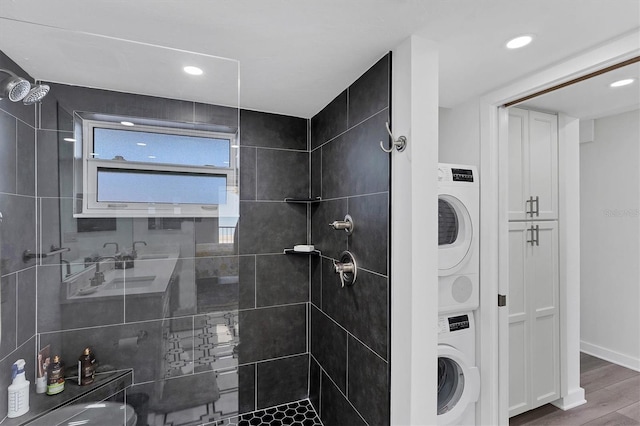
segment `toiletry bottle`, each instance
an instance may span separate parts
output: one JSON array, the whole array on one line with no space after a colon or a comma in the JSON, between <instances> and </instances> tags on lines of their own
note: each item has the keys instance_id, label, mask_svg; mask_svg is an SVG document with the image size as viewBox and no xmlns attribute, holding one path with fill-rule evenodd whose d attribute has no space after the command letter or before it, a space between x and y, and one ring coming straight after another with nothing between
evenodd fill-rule
<instances>
[{"instance_id":1,"label":"toiletry bottle","mask_svg":"<svg viewBox=\"0 0 640 426\"><path fill-rule=\"evenodd\" d=\"M82 386L90 384L94 382L95 376L96 360L89 348L87 346L79 358L78 363L78 384Z\"/></svg>"},{"instance_id":2,"label":"toiletry bottle","mask_svg":"<svg viewBox=\"0 0 640 426\"><path fill-rule=\"evenodd\" d=\"M64 372L64 364L58 355L53 357L53 362L49 366L48 370L47 385L47 395L54 395L59 393L63 391L65 383Z\"/></svg>"},{"instance_id":3,"label":"toiletry bottle","mask_svg":"<svg viewBox=\"0 0 640 426\"><path fill-rule=\"evenodd\" d=\"M23 415L29 411L29 392L30 382L25 377L25 373L24 369L25 363L24 359L19 359L12 365L12 383L8 388L8 412L7 417L14 418Z\"/></svg>"}]
</instances>

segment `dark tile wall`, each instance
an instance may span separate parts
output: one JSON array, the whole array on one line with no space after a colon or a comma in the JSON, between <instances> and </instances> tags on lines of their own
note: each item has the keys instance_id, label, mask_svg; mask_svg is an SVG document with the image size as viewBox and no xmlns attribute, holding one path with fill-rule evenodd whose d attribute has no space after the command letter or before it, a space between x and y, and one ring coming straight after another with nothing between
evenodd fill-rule
<instances>
[{"instance_id":1,"label":"dark tile wall","mask_svg":"<svg viewBox=\"0 0 640 426\"><path fill-rule=\"evenodd\" d=\"M34 384L35 358L38 349L50 344L51 350L73 365L83 348L91 345L102 366L134 369L133 392L148 393L152 409L172 411L219 396L232 411L245 412L308 397L308 326L310 289L308 256L285 256L282 250L307 241L308 206L284 203L284 197L308 197L310 193L308 131L309 119L241 110L240 125L240 220L234 252L220 253L206 248L217 239L216 223L203 219L186 218L172 230L149 230L145 219L118 219L118 230L129 230L124 242L121 234L94 233L95 252L108 255L114 247L102 248L103 242L118 241L121 247L141 238L156 247L177 243L181 248L179 291L171 295L168 310L159 309L165 300L145 301L124 293L107 302L68 303L60 275L65 268L58 257L23 263L22 252L66 245L78 235L60 235L61 208L72 206L71 192L60 193L57 180L69 171L59 167L59 148L71 134L74 110L187 122L205 123L237 127L237 109L56 84L51 84L51 91L38 108L0 100L0 211L3 215L1 310L2 337L0 347L0 419L6 414L6 389L10 382L10 366L17 358L26 358L29 378ZM216 315L222 307L235 313L241 342L227 354L212 353L207 365L202 356L210 331L229 318ZM235 397L222 388L196 397L199 387L211 388L210 368L232 356L236 361ZM0 68L9 68L25 74L5 56L0 53ZM177 366L171 367L168 345L181 355L172 357ZM223 284L221 279L235 276L238 282ZM146 262L167 262L161 259Z\"/></svg>"},{"instance_id":2,"label":"dark tile wall","mask_svg":"<svg viewBox=\"0 0 640 426\"><path fill-rule=\"evenodd\" d=\"M390 59L387 55L311 120L244 110L240 111L240 219L235 253L218 253L199 248L216 241L209 221L187 218L176 229L149 231L145 219L119 220L117 225L130 230L132 239L144 239L152 245L180 244L181 250L179 290L173 297L167 312L124 294L108 306L85 305L83 312L59 302L65 298L60 276L65 267L57 258L23 262L21 252L65 245L72 236L60 235L61 207L71 206L71 193L61 193L57 182L68 170L58 167L58 150L63 138L71 136L73 111L82 111L234 126L239 118L236 109L55 84L38 109L0 100L0 210L3 214L0 367L0 415L6 412L6 391L11 363L22 356L34 372L36 351L46 345L72 363L85 346L92 346L102 365L135 370L133 391L151 394L151 407L183 409L192 392L210 381L207 366L196 363L198 348L191 343L203 338L207 325L229 320L215 315L221 306L211 303L211 295L224 300L224 308L237 311L241 339L234 352L238 364L236 407L241 413L309 397L326 424L387 424L389 420L388 377L388 321L389 157L378 148L379 140L387 140L384 123L389 117ZM331 268L333 259L348 248L355 254L361 268L356 286L342 289ZM311 241L324 253L321 257L283 255L282 249ZM331 230L326 224L351 213L357 226L353 236ZM175 350L183 351L168 374L165 346L170 339ZM285 203L284 197L304 197L320 195L324 201L312 205ZM96 250L105 255L102 244L114 237L96 234ZM0 67L21 70L0 52ZM221 286L220 277L238 276L236 285ZM170 388L171 397L153 398ZM225 390L218 389L207 394L221 395ZM126 345L135 336L138 343Z\"/></svg>"},{"instance_id":3,"label":"dark tile wall","mask_svg":"<svg viewBox=\"0 0 640 426\"><path fill-rule=\"evenodd\" d=\"M390 54L385 56L315 116L311 120L311 190L313 196L320 196L322 201L311 206L311 231L314 244L322 251L322 256L313 260L311 267L311 332L310 399L325 425L389 424L389 312L389 243L390 157L379 148L379 141L388 141L385 123L390 118ZM351 250L359 266L358 277L355 285L341 288L340 281L333 269L333 262L343 250ZM351 215L355 225L352 235L331 229L327 224L344 218L347 213Z\"/></svg>"},{"instance_id":4,"label":"dark tile wall","mask_svg":"<svg viewBox=\"0 0 640 426\"><path fill-rule=\"evenodd\" d=\"M37 239L36 209L37 201L35 194L36 165L35 146L36 140L35 107L12 102L5 98L0 100L0 212L3 216L0 220L0 412L0 419L7 414L7 388L11 383L11 365L18 359L25 359L27 370L33 373L35 363L36 329L35 321L36 293L36 267L34 261L23 262L22 254L25 249L35 250ZM25 78L30 79L27 73L0 51L0 68L8 69Z\"/></svg>"}]
</instances>

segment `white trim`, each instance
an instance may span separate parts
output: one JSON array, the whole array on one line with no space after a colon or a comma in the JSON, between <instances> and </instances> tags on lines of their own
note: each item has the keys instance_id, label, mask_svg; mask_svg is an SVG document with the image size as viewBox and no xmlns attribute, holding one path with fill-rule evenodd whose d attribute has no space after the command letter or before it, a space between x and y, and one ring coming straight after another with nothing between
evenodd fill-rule
<instances>
[{"instance_id":1,"label":"white trim","mask_svg":"<svg viewBox=\"0 0 640 426\"><path fill-rule=\"evenodd\" d=\"M585 392L583 388L575 389L564 397L550 403L564 411L580 406L587 402L585 398Z\"/></svg>"},{"instance_id":2,"label":"white trim","mask_svg":"<svg viewBox=\"0 0 640 426\"><path fill-rule=\"evenodd\" d=\"M394 133L406 136L409 142L405 151L392 153L391 273L391 425L433 425L437 423L437 380L435 372L437 367L438 281L437 215L438 125L438 52L435 43L413 35L392 51L392 122Z\"/></svg>"},{"instance_id":3,"label":"white trim","mask_svg":"<svg viewBox=\"0 0 640 426\"><path fill-rule=\"evenodd\" d=\"M600 346L586 342L582 340L580 342L580 350L585 353L621 366L640 372L640 359Z\"/></svg>"},{"instance_id":4,"label":"white trim","mask_svg":"<svg viewBox=\"0 0 640 426\"><path fill-rule=\"evenodd\" d=\"M505 383L501 368L506 365L504 358L500 359L501 351L500 343L508 345L508 341L500 342L500 334L505 335L503 328L499 330L500 325L496 297L508 275L508 266L504 256L505 251L504 244L508 237L506 227L501 224L503 215L507 208L505 186L500 181L499 177L503 167L504 149L499 149L500 141L497 123L498 108L508 102L598 69L632 58L640 53L640 29L635 29L627 34L568 60L483 96L480 101L480 176L482 176L481 201L481 254L480 278L481 286L481 308L479 312L479 318L481 342L479 362L483 376L480 403L479 424L508 424L508 396L508 382ZM579 300L579 295L573 295L573 300Z\"/></svg>"}]
</instances>

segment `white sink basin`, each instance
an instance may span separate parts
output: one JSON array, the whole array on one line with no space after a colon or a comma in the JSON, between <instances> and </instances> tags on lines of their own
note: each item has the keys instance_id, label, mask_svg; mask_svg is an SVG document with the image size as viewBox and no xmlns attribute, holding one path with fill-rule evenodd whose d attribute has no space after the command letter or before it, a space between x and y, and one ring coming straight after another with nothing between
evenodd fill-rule
<instances>
[{"instance_id":1,"label":"white sink basin","mask_svg":"<svg viewBox=\"0 0 640 426\"><path fill-rule=\"evenodd\" d=\"M113 280L108 282L104 284L104 289L114 289L131 288L146 287L151 285L155 281L156 276L139 276L135 277L115 278Z\"/></svg>"}]
</instances>

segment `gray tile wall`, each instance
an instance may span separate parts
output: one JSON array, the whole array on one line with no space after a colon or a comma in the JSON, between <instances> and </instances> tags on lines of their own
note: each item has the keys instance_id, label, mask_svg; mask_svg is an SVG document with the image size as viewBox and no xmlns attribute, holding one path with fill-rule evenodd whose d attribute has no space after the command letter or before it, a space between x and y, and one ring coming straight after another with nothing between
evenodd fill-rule
<instances>
[{"instance_id":1,"label":"gray tile wall","mask_svg":"<svg viewBox=\"0 0 640 426\"><path fill-rule=\"evenodd\" d=\"M385 123L390 118L390 53L379 61L311 120L311 195L322 197L322 201L311 206L311 230L314 244L322 251L322 257L314 260L311 266L311 330L310 399L325 425L389 425L389 278L388 274L389 254L390 157L379 148L379 141L388 141ZM333 262L343 250L350 250L358 261L359 271L355 286L341 288L339 279L333 270ZM343 218L350 213L355 224L353 235L331 229L327 224Z\"/></svg>"},{"instance_id":2,"label":"gray tile wall","mask_svg":"<svg viewBox=\"0 0 640 426\"><path fill-rule=\"evenodd\" d=\"M57 182L69 170L58 168L58 147L63 137L71 136L73 110L173 120L235 125L238 111L229 108L54 84L39 109L0 100L0 210L3 214L0 367L0 417L6 412L6 389L10 381L10 366L17 358L26 358L33 379L36 351L47 344L71 364L85 346L92 346L102 365L134 369L134 392L157 393L169 388L175 395L191 395L193 389L206 385L211 376L193 361L199 350L188 343L197 341L204 325L218 308L210 303L210 294L225 298L227 308L239 309L240 343L237 348L239 393L236 402L240 413L309 397L327 424L387 424L389 419L388 380L388 265L389 157L377 148L379 140L387 140L384 124L389 115L390 59L387 55L311 120L244 110L240 114L241 177L240 184L240 218L236 253L197 253L196 244L215 242L206 221L186 218L176 230L147 230L145 220L118 221L119 229L144 230L142 238L156 245L179 243L183 249L182 270L194 271L180 277L178 304L167 313L124 294L108 306L86 303L81 311L64 305L60 278L63 268L58 257L24 263L21 258L23 250L45 250L52 245L64 246L66 236L60 237L60 206L71 205L71 193L60 193ZM355 253L361 268L356 286L342 289L331 269L332 261L345 248ZM189 369L176 367L167 378L161 358L168 334L182 345ZM326 224L349 213L356 222L356 232L351 236L328 229ZM312 241L323 253L322 257L284 255L281 250ZM311 205L284 203L284 197L303 197L322 196L323 202ZM222 288L216 285L218 276L239 275L237 287ZM160 401L167 410L182 408L189 401L174 397ZM122 339L140 336L137 346L118 347ZM0 52L0 67L21 70ZM98 237L96 249L102 253L102 243L111 237L107 234ZM192 296L183 289L196 289Z\"/></svg>"},{"instance_id":3,"label":"gray tile wall","mask_svg":"<svg viewBox=\"0 0 640 426\"><path fill-rule=\"evenodd\" d=\"M0 419L7 414L7 388L11 382L11 365L20 358L26 359L26 368L33 374L35 364L36 330L35 322L36 292L36 269L34 261L23 262L22 253L25 249L36 250L36 227L35 166L36 162L35 149L36 134L35 119L35 107L12 102L5 98L0 101L0 211L3 217L0 223L0 328ZM8 69L25 78L31 78L20 67L0 51L0 68Z\"/></svg>"},{"instance_id":4,"label":"gray tile wall","mask_svg":"<svg viewBox=\"0 0 640 426\"><path fill-rule=\"evenodd\" d=\"M209 367L198 362L198 343L207 324L221 320L209 315L222 309L215 300L224 299L224 310L238 310L240 342L236 349L239 389L235 403L241 413L308 397L308 375L309 257L285 256L282 249L307 242L307 207L284 203L285 196L309 197L308 119L249 111L241 111L240 225L235 253L198 252L197 245L213 243L217 235L206 220L187 218L174 230L148 230L145 219L118 220L118 229L128 228L130 239L144 239L151 245L181 244L181 271L179 289L168 311L161 309L161 301L144 301L123 293L109 302L60 303L66 298L61 281L62 264L59 257L24 263L21 257L25 248L34 251L68 243L60 234L61 206L71 206L71 192L60 193L57 177L69 176L67 169L58 169L58 148L63 138L72 136L73 111L85 111L130 116L237 126L238 111L230 108L54 84L49 94L38 108L0 100L0 210L3 214L0 368L0 419L6 414L6 389L10 382L11 364L18 358L26 358L29 378L34 384L35 358L38 349L48 345L71 366L86 346L91 346L102 366L134 369L134 391L151 395L150 408L172 411L222 395L223 389L197 396L193 395L201 387L212 389ZM165 347L168 336L182 352L177 362L186 361L168 373ZM97 232L93 243L98 254L108 254L114 247L102 248L102 244L122 237ZM25 73L0 52L0 67ZM236 285L218 286L218 276L239 276ZM123 339L139 337L137 345L123 346ZM290 383L281 380L285 374Z\"/></svg>"},{"instance_id":5,"label":"gray tile wall","mask_svg":"<svg viewBox=\"0 0 640 426\"><path fill-rule=\"evenodd\" d=\"M283 201L287 197L309 197L309 156L307 130L308 120L253 111L241 110L241 137L240 244L240 315L241 343L239 349L240 412L245 412L268 407L308 397L308 352L309 272L310 260L308 256L284 255L283 249L307 243L308 212L305 204L290 204Z\"/></svg>"}]
</instances>

